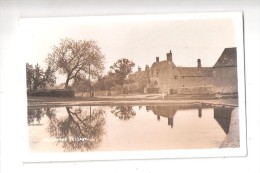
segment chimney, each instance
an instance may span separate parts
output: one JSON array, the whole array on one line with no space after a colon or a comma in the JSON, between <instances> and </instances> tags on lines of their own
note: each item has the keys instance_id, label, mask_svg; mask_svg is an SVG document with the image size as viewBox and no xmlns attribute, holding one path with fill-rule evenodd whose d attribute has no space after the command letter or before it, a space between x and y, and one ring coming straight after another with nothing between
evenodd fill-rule
<instances>
[{"instance_id":1,"label":"chimney","mask_svg":"<svg viewBox=\"0 0 260 173\"><path fill-rule=\"evenodd\" d=\"M201 59L197 59L197 67L199 67L200 69L201 65Z\"/></svg>"},{"instance_id":2,"label":"chimney","mask_svg":"<svg viewBox=\"0 0 260 173\"><path fill-rule=\"evenodd\" d=\"M159 62L159 57L156 57L156 62Z\"/></svg>"},{"instance_id":3,"label":"chimney","mask_svg":"<svg viewBox=\"0 0 260 173\"><path fill-rule=\"evenodd\" d=\"M141 67L139 65L138 67L138 72L142 71L141 70Z\"/></svg>"},{"instance_id":4,"label":"chimney","mask_svg":"<svg viewBox=\"0 0 260 173\"><path fill-rule=\"evenodd\" d=\"M148 71L149 70L149 66L147 65L146 64L145 71Z\"/></svg>"},{"instance_id":5,"label":"chimney","mask_svg":"<svg viewBox=\"0 0 260 173\"><path fill-rule=\"evenodd\" d=\"M172 61L172 53L170 49L170 52L166 54L167 56L167 61Z\"/></svg>"}]
</instances>

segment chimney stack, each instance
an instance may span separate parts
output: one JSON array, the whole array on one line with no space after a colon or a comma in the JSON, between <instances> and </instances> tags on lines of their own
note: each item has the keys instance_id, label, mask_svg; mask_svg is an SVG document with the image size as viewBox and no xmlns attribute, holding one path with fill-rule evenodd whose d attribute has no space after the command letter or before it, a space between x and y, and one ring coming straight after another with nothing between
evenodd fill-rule
<instances>
[{"instance_id":1,"label":"chimney stack","mask_svg":"<svg viewBox=\"0 0 260 173\"><path fill-rule=\"evenodd\" d=\"M172 53L170 49L170 52L166 54L167 56L167 61L172 61Z\"/></svg>"},{"instance_id":2,"label":"chimney stack","mask_svg":"<svg viewBox=\"0 0 260 173\"><path fill-rule=\"evenodd\" d=\"M149 70L149 66L147 65L146 64L145 71L148 71Z\"/></svg>"},{"instance_id":3,"label":"chimney stack","mask_svg":"<svg viewBox=\"0 0 260 173\"><path fill-rule=\"evenodd\" d=\"M141 70L141 67L139 65L138 67L138 72L142 71Z\"/></svg>"},{"instance_id":4,"label":"chimney stack","mask_svg":"<svg viewBox=\"0 0 260 173\"><path fill-rule=\"evenodd\" d=\"M201 59L197 59L197 67L199 67L200 69L201 65Z\"/></svg>"},{"instance_id":5,"label":"chimney stack","mask_svg":"<svg viewBox=\"0 0 260 173\"><path fill-rule=\"evenodd\" d=\"M156 57L156 62L159 62L159 57Z\"/></svg>"}]
</instances>

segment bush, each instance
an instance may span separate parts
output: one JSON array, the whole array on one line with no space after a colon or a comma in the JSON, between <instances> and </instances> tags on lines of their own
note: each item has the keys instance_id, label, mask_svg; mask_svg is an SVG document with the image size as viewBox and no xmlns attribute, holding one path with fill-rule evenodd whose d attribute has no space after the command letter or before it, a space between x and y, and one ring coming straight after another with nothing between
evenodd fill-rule
<instances>
[{"instance_id":1,"label":"bush","mask_svg":"<svg viewBox=\"0 0 260 173\"><path fill-rule=\"evenodd\" d=\"M74 97L75 95L74 91L72 90L63 90L65 89L61 90L55 89L53 90L39 90L27 91L27 96L38 96L53 97Z\"/></svg>"},{"instance_id":2,"label":"bush","mask_svg":"<svg viewBox=\"0 0 260 173\"><path fill-rule=\"evenodd\" d=\"M169 94L177 94L178 93L178 89L169 89Z\"/></svg>"},{"instance_id":3,"label":"bush","mask_svg":"<svg viewBox=\"0 0 260 173\"><path fill-rule=\"evenodd\" d=\"M149 87L150 88L145 88L144 93L150 93L148 94L155 93L159 93L159 88L155 88Z\"/></svg>"}]
</instances>

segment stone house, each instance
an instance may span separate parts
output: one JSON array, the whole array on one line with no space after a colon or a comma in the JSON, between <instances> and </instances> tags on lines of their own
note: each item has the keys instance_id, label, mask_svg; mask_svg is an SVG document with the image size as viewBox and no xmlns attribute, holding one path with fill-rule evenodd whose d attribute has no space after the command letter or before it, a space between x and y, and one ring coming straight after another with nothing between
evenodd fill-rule
<instances>
[{"instance_id":1,"label":"stone house","mask_svg":"<svg viewBox=\"0 0 260 173\"><path fill-rule=\"evenodd\" d=\"M197 58L197 67L177 67L174 63L172 57L172 51L166 54L167 59L162 61L159 60L159 57L156 57L156 61L152 65L150 69L147 64L144 72L139 68L137 72L133 74L129 75L129 79L133 81L134 89L140 88L144 88L144 93L153 93L155 92L160 93L165 92L169 93L192 94L208 94L213 92L216 93L218 92L223 93L230 93L237 92L237 77L236 54L236 48L226 48L216 63L213 67L201 67L201 60Z\"/></svg>"},{"instance_id":2,"label":"stone house","mask_svg":"<svg viewBox=\"0 0 260 173\"><path fill-rule=\"evenodd\" d=\"M170 50L170 53L167 53L167 59L162 61L159 61L159 57L156 57L156 62L154 62L150 69L149 77L150 81L149 86L157 87L159 88L159 92L177 92L177 89L183 87L205 86L210 85L212 82L212 68L208 67L201 67L201 61L199 58L197 67L177 67L174 63L172 59L172 53Z\"/></svg>"}]
</instances>

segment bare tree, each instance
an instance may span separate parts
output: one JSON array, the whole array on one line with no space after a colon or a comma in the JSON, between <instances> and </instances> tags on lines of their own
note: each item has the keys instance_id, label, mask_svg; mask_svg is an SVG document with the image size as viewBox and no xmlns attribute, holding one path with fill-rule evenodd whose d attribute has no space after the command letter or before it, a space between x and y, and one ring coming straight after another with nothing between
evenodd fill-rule
<instances>
[{"instance_id":1,"label":"bare tree","mask_svg":"<svg viewBox=\"0 0 260 173\"><path fill-rule=\"evenodd\" d=\"M78 76L83 76L87 74L89 75L89 81L90 79L90 74L93 77L97 76L104 71L104 56L95 41L89 41L81 40L77 41L67 38L62 40L58 46L54 46L52 53L48 54L47 62L49 66L55 69L61 74L66 75L65 88L68 88L70 81Z\"/></svg>"}]
</instances>

